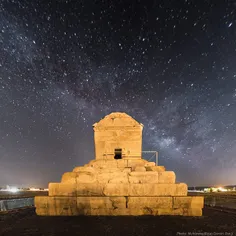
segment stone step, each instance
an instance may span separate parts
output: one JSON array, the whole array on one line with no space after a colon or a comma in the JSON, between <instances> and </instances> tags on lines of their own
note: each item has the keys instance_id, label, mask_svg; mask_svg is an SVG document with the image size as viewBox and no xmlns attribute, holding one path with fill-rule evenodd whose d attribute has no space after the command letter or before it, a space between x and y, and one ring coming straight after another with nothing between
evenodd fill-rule
<instances>
[{"instance_id":1,"label":"stone step","mask_svg":"<svg viewBox=\"0 0 236 236\"><path fill-rule=\"evenodd\" d=\"M202 216L203 201L202 197L144 197L140 198L134 197L79 197L49 197L41 196L39 197L35 197L35 201L36 213L39 215L63 215L67 216L80 215L173 215L196 216ZM174 205L178 198L182 201L179 202L186 204Z\"/></svg>"}]
</instances>

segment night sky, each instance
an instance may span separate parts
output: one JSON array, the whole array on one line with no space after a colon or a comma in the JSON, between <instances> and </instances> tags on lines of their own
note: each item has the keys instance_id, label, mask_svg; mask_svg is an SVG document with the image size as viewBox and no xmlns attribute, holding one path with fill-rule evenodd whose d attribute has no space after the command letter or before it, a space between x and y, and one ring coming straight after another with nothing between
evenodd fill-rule
<instances>
[{"instance_id":1,"label":"night sky","mask_svg":"<svg viewBox=\"0 0 236 236\"><path fill-rule=\"evenodd\" d=\"M125 112L144 124L143 139L143 150L159 150L159 164L176 173L177 181L186 182L189 186L215 184L236 184L236 1L194 0L143 1L133 0L98 1L92 0L77 1L1 0L0 5L0 186L9 185L47 187L48 182L59 182L62 174L71 170L76 166L84 165L94 158L94 145L92 125L113 111Z\"/></svg>"}]
</instances>

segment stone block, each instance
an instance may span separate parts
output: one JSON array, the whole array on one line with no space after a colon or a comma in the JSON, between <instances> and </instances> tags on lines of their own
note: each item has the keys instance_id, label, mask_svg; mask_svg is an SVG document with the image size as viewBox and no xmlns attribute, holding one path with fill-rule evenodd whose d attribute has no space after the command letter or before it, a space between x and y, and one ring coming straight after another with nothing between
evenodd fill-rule
<instances>
[{"instance_id":1,"label":"stone block","mask_svg":"<svg viewBox=\"0 0 236 236\"><path fill-rule=\"evenodd\" d=\"M196 209L205 207L204 206L204 197L200 196L187 196L183 197L173 197L173 208L198 208Z\"/></svg>"},{"instance_id":2,"label":"stone block","mask_svg":"<svg viewBox=\"0 0 236 236\"><path fill-rule=\"evenodd\" d=\"M129 194L129 184L117 184L109 183L105 185L103 192L105 196L128 196Z\"/></svg>"},{"instance_id":3,"label":"stone block","mask_svg":"<svg viewBox=\"0 0 236 236\"><path fill-rule=\"evenodd\" d=\"M120 184L121 183L128 184L129 183L128 174L127 173L123 173L122 172L123 176L112 178L110 179L108 183L116 183Z\"/></svg>"},{"instance_id":4,"label":"stone block","mask_svg":"<svg viewBox=\"0 0 236 236\"><path fill-rule=\"evenodd\" d=\"M64 196L71 197L76 196L76 184L70 183L49 183L49 196Z\"/></svg>"},{"instance_id":5,"label":"stone block","mask_svg":"<svg viewBox=\"0 0 236 236\"><path fill-rule=\"evenodd\" d=\"M97 159L95 160L91 160L88 164L88 166L96 168L98 168L104 165L105 161L105 159L100 159L102 160Z\"/></svg>"},{"instance_id":6,"label":"stone block","mask_svg":"<svg viewBox=\"0 0 236 236\"><path fill-rule=\"evenodd\" d=\"M128 167L128 160L124 159L120 159L122 160L117 160L117 164L118 168L123 168Z\"/></svg>"},{"instance_id":7,"label":"stone block","mask_svg":"<svg viewBox=\"0 0 236 236\"><path fill-rule=\"evenodd\" d=\"M86 167L82 166L84 167L75 167L73 170L73 172L82 172L93 173L97 170L93 167L89 166L90 167Z\"/></svg>"},{"instance_id":8,"label":"stone block","mask_svg":"<svg viewBox=\"0 0 236 236\"><path fill-rule=\"evenodd\" d=\"M133 160L129 159L127 161L127 167L131 167L132 169L132 170L137 166L144 166L147 161L145 161L142 159L131 159Z\"/></svg>"},{"instance_id":9,"label":"stone block","mask_svg":"<svg viewBox=\"0 0 236 236\"><path fill-rule=\"evenodd\" d=\"M35 196L34 199L34 204L36 208L48 208L48 196Z\"/></svg>"},{"instance_id":10,"label":"stone block","mask_svg":"<svg viewBox=\"0 0 236 236\"><path fill-rule=\"evenodd\" d=\"M53 198L49 197L48 200L48 207L49 215L54 215L67 216L71 216L76 215L78 214L77 205L77 201L76 197L68 197L70 198L64 197L55 197Z\"/></svg>"},{"instance_id":11,"label":"stone block","mask_svg":"<svg viewBox=\"0 0 236 236\"><path fill-rule=\"evenodd\" d=\"M143 166L136 166L134 169L135 172L146 172L146 168Z\"/></svg>"},{"instance_id":12,"label":"stone block","mask_svg":"<svg viewBox=\"0 0 236 236\"><path fill-rule=\"evenodd\" d=\"M177 183L173 185L176 185L176 191L174 196L187 196L188 188L186 184L184 183Z\"/></svg>"},{"instance_id":13,"label":"stone block","mask_svg":"<svg viewBox=\"0 0 236 236\"><path fill-rule=\"evenodd\" d=\"M127 202L128 208L164 208L172 208L172 197L128 197Z\"/></svg>"},{"instance_id":14,"label":"stone block","mask_svg":"<svg viewBox=\"0 0 236 236\"><path fill-rule=\"evenodd\" d=\"M59 216L69 216L78 215L77 204L77 202L76 197L45 197L43 198L38 198L36 201L37 204L36 209L36 214L39 215ZM40 204L40 201L44 202L42 203L44 204Z\"/></svg>"},{"instance_id":15,"label":"stone block","mask_svg":"<svg viewBox=\"0 0 236 236\"><path fill-rule=\"evenodd\" d=\"M85 183L80 183L78 184L77 185L76 192L78 197L79 196L105 196L103 192L104 186L104 184L96 183L91 183L83 184Z\"/></svg>"},{"instance_id":16,"label":"stone block","mask_svg":"<svg viewBox=\"0 0 236 236\"><path fill-rule=\"evenodd\" d=\"M76 184L76 180L77 174L76 172L67 172L63 174L61 180L62 183L69 183Z\"/></svg>"},{"instance_id":17,"label":"stone block","mask_svg":"<svg viewBox=\"0 0 236 236\"><path fill-rule=\"evenodd\" d=\"M163 172L158 172L158 178L160 185L161 183L166 184L170 183L171 184L175 183L176 177L174 172L172 171L161 171Z\"/></svg>"},{"instance_id":18,"label":"stone block","mask_svg":"<svg viewBox=\"0 0 236 236\"><path fill-rule=\"evenodd\" d=\"M125 167L122 171L122 172L129 173L132 171L131 167Z\"/></svg>"},{"instance_id":19,"label":"stone block","mask_svg":"<svg viewBox=\"0 0 236 236\"><path fill-rule=\"evenodd\" d=\"M158 183L158 173L156 172L131 172L128 177L129 179L129 183L133 184L144 183L150 184L151 183Z\"/></svg>"},{"instance_id":20,"label":"stone block","mask_svg":"<svg viewBox=\"0 0 236 236\"><path fill-rule=\"evenodd\" d=\"M151 167L146 167L146 170L149 171L157 171L158 172L165 171L165 167L163 166L149 166Z\"/></svg>"},{"instance_id":21,"label":"stone block","mask_svg":"<svg viewBox=\"0 0 236 236\"><path fill-rule=\"evenodd\" d=\"M186 196L187 194L187 185L182 183L178 184L114 184L108 183L110 184L105 185L104 190L104 192L103 190L105 196L141 196L139 197L146 196Z\"/></svg>"},{"instance_id":22,"label":"stone block","mask_svg":"<svg viewBox=\"0 0 236 236\"><path fill-rule=\"evenodd\" d=\"M48 208L41 208L37 207L35 210L36 215L41 216L49 216Z\"/></svg>"},{"instance_id":23,"label":"stone block","mask_svg":"<svg viewBox=\"0 0 236 236\"><path fill-rule=\"evenodd\" d=\"M111 172L113 173L107 172L107 173L105 172L101 173L96 176L98 183L107 183L111 180L121 178L121 179L124 178L124 179L127 178L127 173L119 171L115 172Z\"/></svg>"},{"instance_id":24,"label":"stone block","mask_svg":"<svg viewBox=\"0 0 236 236\"><path fill-rule=\"evenodd\" d=\"M143 166L145 167L149 167L156 166L156 163L154 162L148 162Z\"/></svg>"},{"instance_id":25,"label":"stone block","mask_svg":"<svg viewBox=\"0 0 236 236\"><path fill-rule=\"evenodd\" d=\"M117 167L113 168L99 168L98 171L99 174L104 174L108 173L121 172L125 169L124 168L120 168Z\"/></svg>"},{"instance_id":26,"label":"stone block","mask_svg":"<svg viewBox=\"0 0 236 236\"><path fill-rule=\"evenodd\" d=\"M183 208L183 216L202 216L202 208Z\"/></svg>"},{"instance_id":27,"label":"stone block","mask_svg":"<svg viewBox=\"0 0 236 236\"><path fill-rule=\"evenodd\" d=\"M149 172L145 171L145 172L140 171L142 172L136 171L132 171L132 172L128 174L131 176L137 176L135 177L144 176L152 176L156 177L157 176L158 178L158 173L156 172L151 171Z\"/></svg>"},{"instance_id":28,"label":"stone block","mask_svg":"<svg viewBox=\"0 0 236 236\"><path fill-rule=\"evenodd\" d=\"M117 160L113 159L114 160L106 160L102 167L105 168L118 168L118 164Z\"/></svg>"},{"instance_id":29,"label":"stone block","mask_svg":"<svg viewBox=\"0 0 236 236\"><path fill-rule=\"evenodd\" d=\"M155 212L156 214L157 215L183 215L183 209L181 208L176 209L172 208L158 208L158 210L157 208Z\"/></svg>"},{"instance_id":30,"label":"stone block","mask_svg":"<svg viewBox=\"0 0 236 236\"><path fill-rule=\"evenodd\" d=\"M76 182L79 183L95 183L97 181L96 176L96 175L90 172L80 172L82 173L78 173L78 175L76 179Z\"/></svg>"},{"instance_id":31,"label":"stone block","mask_svg":"<svg viewBox=\"0 0 236 236\"><path fill-rule=\"evenodd\" d=\"M145 182L145 176L140 176L142 177L138 176L128 176L128 182L131 184L141 184Z\"/></svg>"},{"instance_id":32,"label":"stone block","mask_svg":"<svg viewBox=\"0 0 236 236\"><path fill-rule=\"evenodd\" d=\"M106 208L92 209L87 209L89 208L79 211L80 216L81 215L101 216L144 216L144 215L148 216L153 215L151 216L162 215L183 215L183 209L175 209L169 208L165 209L159 208L147 208L149 207L141 209L141 208L130 208L119 209L121 208L113 209Z\"/></svg>"},{"instance_id":33,"label":"stone block","mask_svg":"<svg viewBox=\"0 0 236 236\"><path fill-rule=\"evenodd\" d=\"M97 179L98 183L108 183L111 178L115 176L114 175L114 173L110 173L108 172L106 173L100 173L97 175ZM116 174L115 175L119 176L118 175L117 172L115 172Z\"/></svg>"},{"instance_id":34,"label":"stone block","mask_svg":"<svg viewBox=\"0 0 236 236\"><path fill-rule=\"evenodd\" d=\"M184 184L130 184L129 192L129 196L186 196L187 194L187 186Z\"/></svg>"},{"instance_id":35,"label":"stone block","mask_svg":"<svg viewBox=\"0 0 236 236\"><path fill-rule=\"evenodd\" d=\"M171 186L156 184L130 184L129 193L128 197L129 196L166 196L170 196L174 194L176 188L175 186Z\"/></svg>"},{"instance_id":36,"label":"stone block","mask_svg":"<svg viewBox=\"0 0 236 236\"><path fill-rule=\"evenodd\" d=\"M77 206L79 211L80 211L87 208L88 209L104 209L102 208L109 209L126 208L126 201L125 197L77 197Z\"/></svg>"},{"instance_id":37,"label":"stone block","mask_svg":"<svg viewBox=\"0 0 236 236\"><path fill-rule=\"evenodd\" d=\"M106 208L92 209L85 208L87 209L80 210L79 213L81 215L102 216L138 216L145 215L144 210L142 209L136 209L120 208L114 209Z\"/></svg>"}]
</instances>

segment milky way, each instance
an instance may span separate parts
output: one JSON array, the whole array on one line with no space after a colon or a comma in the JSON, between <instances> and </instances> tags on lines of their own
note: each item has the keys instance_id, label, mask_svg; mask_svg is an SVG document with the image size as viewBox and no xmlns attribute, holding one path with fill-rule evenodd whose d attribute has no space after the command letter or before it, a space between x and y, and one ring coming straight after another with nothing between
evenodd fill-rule
<instances>
[{"instance_id":1,"label":"milky way","mask_svg":"<svg viewBox=\"0 0 236 236\"><path fill-rule=\"evenodd\" d=\"M236 5L234 1L197 1L192 0L158 1L88 1L10 1L1 0L0 5L0 185L47 186L47 182L58 182L63 173L70 171L76 166L85 164L94 157L94 149L92 124L98 121L106 115L115 111L125 112L144 124L143 139L143 150L159 150L159 164L176 172L177 180L192 185L223 184L235 184L236 174L236 62Z\"/></svg>"}]
</instances>

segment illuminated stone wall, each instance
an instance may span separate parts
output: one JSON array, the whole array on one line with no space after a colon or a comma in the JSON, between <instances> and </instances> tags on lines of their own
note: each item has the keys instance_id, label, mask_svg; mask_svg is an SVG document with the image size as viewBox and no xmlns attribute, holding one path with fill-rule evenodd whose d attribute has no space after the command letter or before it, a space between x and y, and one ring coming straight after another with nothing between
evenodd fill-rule
<instances>
[{"instance_id":1,"label":"illuminated stone wall","mask_svg":"<svg viewBox=\"0 0 236 236\"><path fill-rule=\"evenodd\" d=\"M72 172L67 172L63 174L60 183L49 183L49 197L35 197L36 214L41 215L62 216L85 215L170 215L201 216L204 202L202 196L193 197L187 196L187 185L184 183L176 183L176 177L174 171L166 171L165 166L156 166L154 162L149 162L141 158L142 144L142 133L143 125L139 123L125 113L112 113L94 125L96 158L83 166L75 167ZM119 159L115 159L115 149L122 149L122 154Z\"/></svg>"},{"instance_id":2,"label":"illuminated stone wall","mask_svg":"<svg viewBox=\"0 0 236 236\"><path fill-rule=\"evenodd\" d=\"M116 149L122 149L122 158L141 158L142 150L142 133L143 125L134 120L133 118L124 113L120 113L112 113L104 118L99 122L94 124L94 130L95 152L95 159L114 159Z\"/></svg>"}]
</instances>

